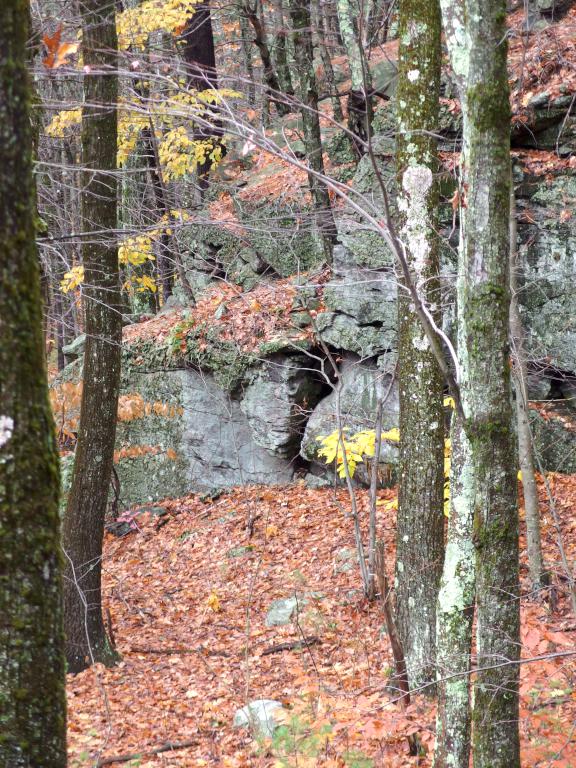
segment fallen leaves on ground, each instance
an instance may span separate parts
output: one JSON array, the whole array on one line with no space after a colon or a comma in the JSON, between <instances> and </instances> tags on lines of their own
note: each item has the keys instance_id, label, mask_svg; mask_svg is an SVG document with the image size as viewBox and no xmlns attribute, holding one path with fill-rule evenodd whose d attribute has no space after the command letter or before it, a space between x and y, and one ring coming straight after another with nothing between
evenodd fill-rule
<instances>
[{"instance_id":1,"label":"fallen leaves on ground","mask_svg":"<svg viewBox=\"0 0 576 768\"><path fill-rule=\"evenodd\" d=\"M161 525L152 518L123 539L105 538L104 589L122 662L112 670L97 666L68 680L70 766L94 766L98 757L134 752L142 755L139 766L255 766L293 765L346 766L345 755L369 756L374 767L430 766L430 753L419 763L407 753L407 735L417 732L426 748L432 750L435 719L433 702L416 696L407 711L400 708L386 687L393 663L379 604L366 602L360 590L358 568L341 569L338 552L354 546L346 492L329 489L312 490L299 483L286 487L255 486L235 489L218 496L193 496L161 503L168 511ZM572 657L559 657L522 665L521 722L524 767L563 768L576 764L575 702L576 666ZM569 614L554 529L544 490L541 486L546 562L555 574L559 604L553 614L545 603L523 599L523 658L575 649L576 619ZM232 729L233 713L248 701L264 697L281 701L295 734L287 753L271 749L269 742L255 742L245 730ZM571 562L576 554L575 518L576 476L549 476ZM265 615L273 599L295 595L308 600L288 627L265 627ZM379 527L386 544L389 571L394 563L394 518L379 505ZM167 742L192 742L185 749L146 756L146 752ZM368 496L363 490L358 494L362 518L367 519ZM318 734L323 734L311 754L298 753ZM308 648L293 643L308 635L320 639ZM266 650L285 642L292 650L266 654ZM522 564L523 588L528 591L526 564ZM380 491L381 500L393 498L394 490Z\"/></svg>"},{"instance_id":2,"label":"fallen leaves on ground","mask_svg":"<svg viewBox=\"0 0 576 768\"><path fill-rule=\"evenodd\" d=\"M250 291L243 292L241 288L230 283L222 283L208 289L193 307L187 310L174 310L140 323L128 326L124 330L123 337L125 342L148 339L165 340L177 325L185 319L187 328L194 329L204 324L223 341L232 341L242 352L253 352L264 342L282 338L289 330L291 342L313 340L313 329L309 326L300 330L295 326L292 314L303 310L305 305L300 305L297 300L297 287L292 279L278 279L271 283L262 282ZM321 286L328 276L328 270L314 275L314 282L318 287L318 297L321 293Z\"/></svg>"}]
</instances>

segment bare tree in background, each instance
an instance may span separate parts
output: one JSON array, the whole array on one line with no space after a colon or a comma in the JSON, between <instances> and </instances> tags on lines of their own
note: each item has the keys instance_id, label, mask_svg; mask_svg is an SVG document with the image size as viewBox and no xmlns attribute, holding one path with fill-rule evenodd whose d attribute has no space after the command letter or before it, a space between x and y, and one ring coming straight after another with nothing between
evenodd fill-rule
<instances>
[{"instance_id":1,"label":"bare tree in background","mask_svg":"<svg viewBox=\"0 0 576 768\"><path fill-rule=\"evenodd\" d=\"M82 218L84 233L82 252L85 279L84 298L86 340L83 375L84 385L73 476L63 525L63 543L67 561L64 596L67 663L70 672L78 672L96 661L111 665L116 658L103 622L101 596L101 567L104 526L113 462L120 377L122 322L117 243L115 234L117 225L117 190L116 163L118 82L117 75L117 44L114 7L106 0L85 0L81 3L84 74L84 104L82 114Z\"/></svg>"}]
</instances>

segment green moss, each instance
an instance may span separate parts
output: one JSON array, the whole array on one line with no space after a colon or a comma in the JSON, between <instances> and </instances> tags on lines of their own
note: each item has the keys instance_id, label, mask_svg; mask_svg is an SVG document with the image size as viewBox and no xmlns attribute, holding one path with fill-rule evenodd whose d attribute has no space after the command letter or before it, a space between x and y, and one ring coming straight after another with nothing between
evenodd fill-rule
<instances>
[{"instance_id":1,"label":"green moss","mask_svg":"<svg viewBox=\"0 0 576 768\"><path fill-rule=\"evenodd\" d=\"M468 88L466 95L467 104L470 114L470 120L474 126L474 130L479 133L505 130L509 131L510 107L508 95L508 88L504 88L499 80L495 79L478 83Z\"/></svg>"}]
</instances>

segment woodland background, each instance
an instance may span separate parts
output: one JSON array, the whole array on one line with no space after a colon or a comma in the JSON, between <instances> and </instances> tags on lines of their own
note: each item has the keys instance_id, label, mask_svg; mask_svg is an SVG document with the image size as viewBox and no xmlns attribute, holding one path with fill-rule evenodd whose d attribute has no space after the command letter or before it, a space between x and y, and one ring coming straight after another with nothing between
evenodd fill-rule
<instances>
[{"instance_id":1,"label":"woodland background","mask_svg":"<svg viewBox=\"0 0 576 768\"><path fill-rule=\"evenodd\" d=\"M426 766L570 766L576 764L575 632L576 318L576 7L570 2L284 0L262 1L98 0L11 0L0 14L7 52L24 34L21 57L29 114L12 107L12 53L2 54L5 149L2 208L20 199L37 242L20 274L4 214L1 262L0 452L0 595L0 702L6 713L0 763L19 765ZM51 435L49 418L12 420L37 396L24 385L45 359L61 472L11 471ZM35 365L23 331L44 307ZM42 297L11 288L37 273ZM30 433L15 460L10 448L13 431ZM67 664L67 758L65 754L64 656ZM40 702L30 682L39 668Z\"/></svg>"}]
</instances>

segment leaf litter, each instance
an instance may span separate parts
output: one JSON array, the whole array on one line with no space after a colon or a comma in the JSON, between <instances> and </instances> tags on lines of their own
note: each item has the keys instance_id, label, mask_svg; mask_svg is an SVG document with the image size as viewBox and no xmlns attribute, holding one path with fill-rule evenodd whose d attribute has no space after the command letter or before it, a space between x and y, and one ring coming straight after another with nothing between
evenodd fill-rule
<instances>
[{"instance_id":1,"label":"leaf litter","mask_svg":"<svg viewBox=\"0 0 576 768\"><path fill-rule=\"evenodd\" d=\"M357 568L337 568L339 551L354 548L350 519L342 515L348 500L343 489L308 489L302 481L289 486L254 486L160 502L169 514L160 521L151 517L125 538L106 537L104 553L104 596L122 663L109 670L99 665L68 679L70 765L94 767L101 758L128 753L142 755L139 766L329 766L364 765L401 767L431 765L435 721L434 702L416 695L407 711L398 706L387 686L393 664L380 605L363 599ZM540 482L545 560L555 577L557 601L556 610L529 595L522 510L522 658L550 657L521 666L521 727L524 766L564 768L576 764L576 664L573 656L556 655L576 648L576 618L570 612L545 490ZM285 720L296 733L287 752L231 726L235 711L251 700L269 698L283 703ZM549 482L561 521L569 562L576 558L575 476L550 475ZM273 600L291 596L303 598L290 626L266 627L265 615ZM394 513L379 504L379 529L385 541L390 578L394 560ZM406 736L416 731L428 753L419 759L408 755ZM190 742L191 746L154 755L146 753L168 742ZM363 519L368 517L368 493L358 491ZM379 491L380 500L392 500L395 490ZM311 756L300 753L317 736Z\"/></svg>"}]
</instances>

